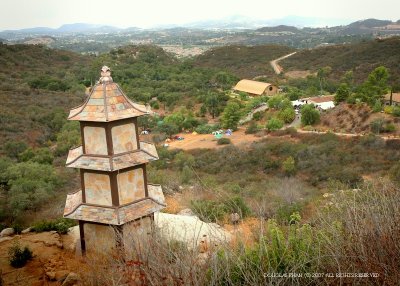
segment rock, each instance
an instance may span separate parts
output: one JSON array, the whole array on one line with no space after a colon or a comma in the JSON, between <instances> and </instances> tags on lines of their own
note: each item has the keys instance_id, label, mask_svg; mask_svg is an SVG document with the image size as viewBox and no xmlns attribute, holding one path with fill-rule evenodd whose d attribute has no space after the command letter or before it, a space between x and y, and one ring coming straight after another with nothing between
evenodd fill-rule
<instances>
[{"instance_id":1,"label":"rock","mask_svg":"<svg viewBox=\"0 0 400 286\"><path fill-rule=\"evenodd\" d=\"M56 279L56 272L52 271L48 272L45 273L45 274L48 279L52 281L55 281Z\"/></svg>"},{"instance_id":2,"label":"rock","mask_svg":"<svg viewBox=\"0 0 400 286\"><path fill-rule=\"evenodd\" d=\"M13 235L14 233L14 229L12 228L7 228L3 229L0 233L0 237L4 237Z\"/></svg>"},{"instance_id":3,"label":"rock","mask_svg":"<svg viewBox=\"0 0 400 286\"><path fill-rule=\"evenodd\" d=\"M11 237L2 237L4 238L0 238L0 243L5 242L3 241L8 241L14 239Z\"/></svg>"},{"instance_id":4,"label":"rock","mask_svg":"<svg viewBox=\"0 0 400 286\"><path fill-rule=\"evenodd\" d=\"M32 229L33 228L29 227L20 232L23 234L25 234L31 232Z\"/></svg>"},{"instance_id":5,"label":"rock","mask_svg":"<svg viewBox=\"0 0 400 286\"><path fill-rule=\"evenodd\" d=\"M62 284L62 286L72 286L78 282L79 281L79 277L76 273L72 272L67 275L69 276L67 276Z\"/></svg>"},{"instance_id":6,"label":"rock","mask_svg":"<svg viewBox=\"0 0 400 286\"><path fill-rule=\"evenodd\" d=\"M55 244L58 248L63 249L63 244L60 242L56 242Z\"/></svg>"},{"instance_id":7,"label":"rock","mask_svg":"<svg viewBox=\"0 0 400 286\"><path fill-rule=\"evenodd\" d=\"M196 216L192 210L188 208L181 210L178 214L178 215L191 216Z\"/></svg>"},{"instance_id":8,"label":"rock","mask_svg":"<svg viewBox=\"0 0 400 286\"><path fill-rule=\"evenodd\" d=\"M233 213L230 215L230 219L232 224L236 224L239 223L240 219L240 215L237 213Z\"/></svg>"},{"instance_id":9,"label":"rock","mask_svg":"<svg viewBox=\"0 0 400 286\"><path fill-rule=\"evenodd\" d=\"M66 270L59 270L61 271L56 271L55 274L55 279L60 282L63 282L69 274L70 272Z\"/></svg>"}]
</instances>

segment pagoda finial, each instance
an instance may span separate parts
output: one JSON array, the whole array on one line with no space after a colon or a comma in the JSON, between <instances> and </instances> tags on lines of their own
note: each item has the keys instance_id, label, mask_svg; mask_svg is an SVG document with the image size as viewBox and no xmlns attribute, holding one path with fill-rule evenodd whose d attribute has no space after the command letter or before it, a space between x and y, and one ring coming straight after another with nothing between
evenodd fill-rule
<instances>
[{"instance_id":1,"label":"pagoda finial","mask_svg":"<svg viewBox=\"0 0 400 286\"><path fill-rule=\"evenodd\" d=\"M103 66L101 70L101 76L99 82L100 80L100 83L112 82L113 81L111 75L111 71L109 67L107 66Z\"/></svg>"}]
</instances>

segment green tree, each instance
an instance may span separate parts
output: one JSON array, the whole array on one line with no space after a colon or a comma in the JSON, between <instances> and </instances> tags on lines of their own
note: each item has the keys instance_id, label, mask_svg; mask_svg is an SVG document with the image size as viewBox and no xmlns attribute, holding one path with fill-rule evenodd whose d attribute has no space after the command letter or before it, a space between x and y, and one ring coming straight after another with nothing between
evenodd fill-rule
<instances>
[{"instance_id":1,"label":"green tree","mask_svg":"<svg viewBox=\"0 0 400 286\"><path fill-rule=\"evenodd\" d=\"M279 112L278 117L286 123L290 123L294 120L296 115L295 112L294 108L291 106L290 106Z\"/></svg>"},{"instance_id":2,"label":"green tree","mask_svg":"<svg viewBox=\"0 0 400 286\"><path fill-rule=\"evenodd\" d=\"M312 125L318 123L320 119L320 115L318 110L316 109L315 108L314 104L305 104L307 105L303 105L301 109L301 121L303 125Z\"/></svg>"},{"instance_id":3,"label":"green tree","mask_svg":"<svg viewBox=\"0 0 400 286\"><path fill-rule=\"evenodd\" d=\"M342 83L337 90L335 95L334 100L336 105L342 102L346 102L348 98L350 95L350 89L349 87L346 83Z\"/></svg>"},{"instance_id":4,"label":"green tree","mask_svg":"<svg viewBox=\"0 0 400 286\"><path fill-rule=\"evenodd\" d=\"M217 93L214 93L212 92L207 94L205 103L208 110L212 117L213 118L214 118L219 115L220 109L220 99Z\"/></svg>"},{"instance_id":5,"label":"green tree","mask_svg":"<svg viewBox=\"0 0 400 286\"><path fill-rule=\"evenodd\" d=\"M373 106L377 100L381 100L383 96L389 92L389 87L388 85L389 73L386 67L380 66L370 73L367 80L363 83L358 92L357 95L362 101L367 103L371 106Z\"/></svg>"},{"instance_id":6,"label":"green tree","mask_svg":"<svg viewBox=\"0 0 400 286\"><path fill-rule=\"evenodd\" d=\"M345 72L341 79L341 83L346 84L349 88L351 93L352 91L353 93L354 85L354 78L353 71L350 70L350 71Z\"/></svg>"},{"instance_id":7,"label":"green tree","mask_svg":"<svg viewBox=\"0 0 400 286\"><path fill-rule=\"evenodd\" d=\"M18 155L24 151L28 148L28 146L25 142L21 141L9 141L4 144L4 150L7 156L11 158L18 158Z\"/></svg>"},{"instance_id":8,"label":"green tree","mask_svg":"<svg viewBox=\"0 0 400 286\"><path fill-rule=\"evenodd\" d=\"M81 141L81 136L79 122L75 121L68 121L62 128L60 132L57 135L57 140L56 138L57 144L55 154L56 156L65 155L68 151L70 148L75 147L79 145Z\"/></svg>"},{"instance_id":9,"label":"green tree","mask_svg":"<svg viewBox=\"0 0 400 286\"><path fill-rule=\"evenodd\" d=\"M229 102L225 108L222 117L223 128L229 128L233 130L237 130L239 119L240 121L240 107L238 103L234 102Z\"/></svg>"},{"instance_id":10,"label":"green tree","mask_svg":"<svg viewBox=\"0 0 400 286\"><path fill-rule=\"evenodd\" d=\"M326 82L326 78L328 77L332 70L332 68L328 66L326 66L326 67L318 69L317 73L318 81L319 79L320 91L320 95L323 95L323 87Z\"/></svg>"},{"instance_id":11,"label":"green tree","mask_svg":"<svg viewBox=\"0 0 400 286\"><path fill-rule=\"evenodd\" d=\"M275 117L269 119L266 125L266 128L270 131L281 129L284 125L284 122L281 120Z\"/></svg>"}]
</instances>

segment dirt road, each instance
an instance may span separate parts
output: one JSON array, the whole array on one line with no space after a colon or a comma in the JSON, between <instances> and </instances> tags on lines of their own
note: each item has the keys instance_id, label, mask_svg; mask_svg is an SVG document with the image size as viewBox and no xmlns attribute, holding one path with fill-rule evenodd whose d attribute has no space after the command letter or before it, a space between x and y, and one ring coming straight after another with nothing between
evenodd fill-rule
<instances>
[{"instance_id":1,"label":"dirt road","mask_svg":"<svg viewBox=\"0 0 400 286\"><path fill-rule=\"evenodd\" d=\"M217 145L217 139L213 135L209 134L198 134L196 135L182 133L178 135L186 138L181 141L176 140L169 143L169 148L176 149L190 150L195 149L202 148L207 149L211 149L223 147L228 145ZM230 136L224 135L224 138L229 138L232 144L237 146L241 145L250 144L260 140L265 137L258 137L252 134L245 134L245 128L240 128Z\"/></svg>"},{"instance_id":2,"label":"dirt road","mask_svg":"<svg viewBox=\"0 0 400 286\"><path fill-rule=\"evenodd\" d=\"M287 55L281 57L277 59L271 61L270 63L276 74L280 74L283 70L283 68L277 63L280 61L293 55L297 53L298 52L295 52L291 53Z\"/></svg>"}]
</instances>

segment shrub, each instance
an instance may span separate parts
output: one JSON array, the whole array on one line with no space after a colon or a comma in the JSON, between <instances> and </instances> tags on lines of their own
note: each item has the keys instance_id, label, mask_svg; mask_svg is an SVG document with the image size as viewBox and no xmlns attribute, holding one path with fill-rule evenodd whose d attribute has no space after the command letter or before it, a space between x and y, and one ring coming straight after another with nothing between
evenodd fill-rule
<instances>
[{"instance_id":1,"label":"shrub","mask_svg":"<svg viewBox=\"0 0 400 286\"><path fill-rule=\"evenodd\" d=\"M243 218L247 217L251 213L250 209L246 204L242 197L238 196L234 196L234 197L228 199L224 201L225 208L225 212L226 211L230 213L237 213L239 214L241 218Z\"/></svg>"},{"instance_id":2,"label":"shrub","mask_svg":"<svg viewBox=\"0 0 400 286\"><path fill-rule=\"evenodd\" d=\"M216 222L222 219L223 217L226 213L225 205L215 201L205 200L194 200L192 201L191 202L191 206L195 214L202 220L208 222Z\"/></svg>"},{"instance_id":3,"label":"shrub","mask_svg":"<svg viewBox=\"0 0 400 286\"><path fill-rule=\"evenodd\" d=\"M305 104L307 105L303 105L301 109L301 121L304 126L311 125L313 125L319 122L320 118L320 115L318 110L316 110L313 104Z\"/></svg>"},{"instance_id":4,"label":"shrub","mask_svg":"<svg viewBox=\"0 0 400 286\"><path fill-rule=\"evenodd\" d=\"M400 117L400 107L397 106L393 108L392 114L397 117Z\"/></svg>"},{"instance_id":5,"label":"shrub","mask_svg":"<svg viewBox=\"0 0 400 286\"><path fill-rule=\"evenodd\" d=\"M293 107L288 107L283 110L279 112L279 113L278 117L286 123L290 123L294 120L296 116L295 111Z\"/></svg>"},{"instance_id":6,"label":"shrub","mask_svg":"<svg viewBox=\"0 0 400 286\"><path fill-rule=\"evenodd\" d=\"M216 130L215 126L206 124L202 125L200 125L195 128L195 131L200 134L209 134Z\"/></svg>"},{"instance_id":7,"label":"shrub","mask_svg":"<svg viewBox=\"0 0 400 286\"><path fill-rule=\"evenodd\" d=\"M378 112L382 111L382 104L380 100L376 100L374 105L373 106L373 112Z\"/></svg>"},{"instance_id":8,"label":"shrub","mask_svg":"<svg viewBox=\"0 0 400 286\"><path fill-rule=\"evenodd\" d=\"M13 246L8 249L9 261L11 266L15 268L19 268L24 266L27 262L33 258L33 255L31 250L26 246L22 249L18 242L15 242Z\"/></svg>"},{"instance_id":9,"label":"shrub","mask_svg":"<svg viewBox=\"0 0 400 286\"><path fill-rule=\"evenodd\" d=\"M290 156L284 160L282 164L282 168L286 175L290 176L294 174L295 174L296 170L295 161L293 157L291 156Z\"/></svg>"},{"instance_id":10,"label":"shrub","mask_svg":"<svg viewBox=\"0 0 400 286\"><path fill-rule=\"evenodd\" d=\"M13 231L17 234L21 234L22 230L23 230L23 226L20 224L16 222L15 222L10 226L15 230Z\"/></svg>"},{"instance_id":11,"label":"shrub","mask_svg":"<svg viewBox=\"0 0 400 286\"><path fill-rule=\"evenodd\" d=\"M193 177L193 173L190 167L186 165L185 165L182 170L181 173L181 182L184 184L188 184L192 178Z\"/></svg>"},{"instance_id":12,"label":"shrub","mask_svg":"<svg viewBox=\"0 0 400 286\"><path fill-rule=\"evenodd\" d=\"M277 118L274 117L267 121L266 128L270 131L281 129L284 125L283 121Z\"/></svg>"},{"instance_id":13,"label":"shrub","mask_svg":"<svg viewBox=\"0 0 400 286\"><path fill-rule=\"evenodd\" d=\"M385 106L384 108L384 112L388 114L392 114L393 110L393 107L391 106Z\"/></svg>"},{"instance_id":14,"label":"shrub","mask_svg":"<svg viewBox=\"0 0 400 286\"><path fill-rule=\"evenodd\" d=\"M257 125L253 120L248 126L245 131L245 134L253 134L258 132L259 130L259 129Z\"/></svg>"},{"instance_id":15,"label":"shrub","mask_svg":"<svg viewBox=\"0 0 400 286\"><path fill-rule=\"evenodd\" d=\"M220 138L219 140L218 138L217 145L224 145L231 144L231 140L228 138Z\"/></svg>"},{"instance_id":16,"label":"shrub","mask_svg":"<svg viewBox=\"0 0 400 286\"><path fill-rule=\"evenodd\" d=\"M371 131L376 134L378 134L383 130L384 124L384 119L380 118L376 118L378 119L373 120L370 124Z\"/></svg>"},{"instance_id":17,"label":"shrub","mask_svg":"<svg viewBox=\"0 0 400 286\"><path fill-rule=\"evenodd\" d=\"M65 234L67 233L69 228L77 224L77 223L73 220L63 218L52 221L42 221L37 223L32 227L32 231L36 232L55 231L56 231L61 234Z\"/></svg>"},{"instance_id":18,"label":"shrub","mask_svg":"<svg viewBox=\"0 0 400 286\"><path fill-rule=\"evenodd\" d=\"M254 119L252 120L258 121L262 119L263 115L264 114L260 111L254 113L252 118Z\"/></svg>"}]
</instances>

